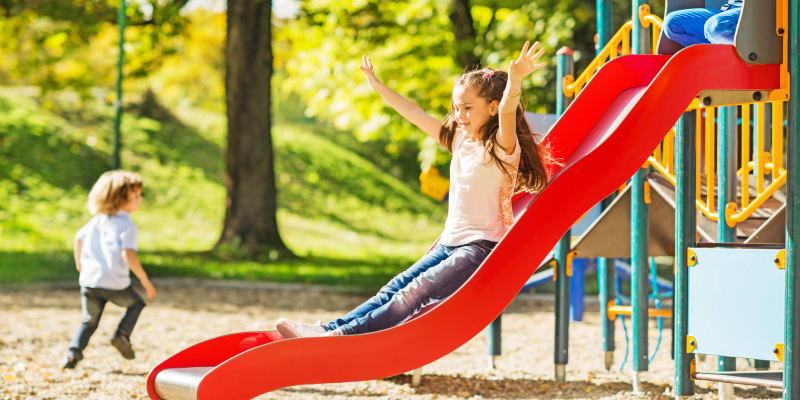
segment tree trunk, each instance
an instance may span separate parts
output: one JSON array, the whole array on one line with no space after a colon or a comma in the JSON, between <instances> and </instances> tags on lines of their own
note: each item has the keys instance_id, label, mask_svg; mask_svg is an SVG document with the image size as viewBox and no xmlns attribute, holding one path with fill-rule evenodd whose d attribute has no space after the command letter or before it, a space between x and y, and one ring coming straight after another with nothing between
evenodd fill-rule
<instances>
[{"instance_id":1,"label":"tree trunk","mask_svg":"<svg viewBox=\"0 0 800 400\"><path fill-rule=\"evenodd\" d=\"M217 245L230 244L243 247L251 258L267 255L274 259L277 255L290 255L278 232L276 217L277 206L273 151L271 137L270 92L272 68L271 27L271 0L228 0L227 7L226 69L225 83L228 126L225 181L227 189L226 210L223 230Z\"/></svg>"},{"instance_id":2,"label":"tree trunk","mask_svg":"<svg viewBox=\"0 0 800 400\"><path fill-rule=\"evenodd\" d=\"M452 0L452 4L450 18L455 39L456 60L463 69L469 69L481 67L481 60L474 52L476 45L476 32L474 26L474 22L471 13L471 9L469 0Z\"/></svg>"}]
</instances>

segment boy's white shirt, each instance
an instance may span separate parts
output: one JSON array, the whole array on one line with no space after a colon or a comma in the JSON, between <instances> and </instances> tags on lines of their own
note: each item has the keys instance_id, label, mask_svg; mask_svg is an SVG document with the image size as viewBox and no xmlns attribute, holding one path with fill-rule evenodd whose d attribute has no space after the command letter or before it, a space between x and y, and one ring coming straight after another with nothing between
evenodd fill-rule
<instances>
[{"instance_id":1,"label":"boy's white shirt","mask_svg":"<svg viewBox=\"0 0 800 400\"><path fill-rule=\"evenodd\" d=\"M130 284L130 269L123 255L123 249L129 249L136 250L138 231L129 214L124 211L120 211L113 215L99 214L95 216L78 231L75 238L83 242L80 255L80 262L81 266L79 284L83 287L119 290L127 288Z\"/></svg>"},{"instance_id":2,"label":"boy's white shirt","mask_svg":"<svg viewBox=\"0 0 800 400\"><path fill-rule=\"evenodd\" d=\"M449 210L444 230L438 243L449 246L458 246L477 240L499 241L513 224L511 201L515 185L521 150L517 139L512 153L508 154L499 147L495 147L495 152L501 160L511 165L505 165L511 175L504 173L479 141L468 139L462 131L455 134L453 145L453 155L450 167L450 179Z\"/></svg>"}]
</instances>

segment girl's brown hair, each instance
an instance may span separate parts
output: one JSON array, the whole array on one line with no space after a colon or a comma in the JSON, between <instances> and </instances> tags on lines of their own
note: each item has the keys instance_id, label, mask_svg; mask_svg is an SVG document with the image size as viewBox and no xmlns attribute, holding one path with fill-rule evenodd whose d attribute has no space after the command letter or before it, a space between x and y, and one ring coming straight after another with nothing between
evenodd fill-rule
<instances>
[{"instance_id":1,"label":"girl's brown hair","mask_svg":"<svg viewBox=\"0 0 800 400\"><path fill-rule=\"evenodd\" d=\"M524 116L524 109L520 103L516 110L516 133L521 149L521 153L516 182L515 192L523 190L528 191L537 191L542 189L548 182L547 170L545 164L550 162L549 152L537 144L533 133ZM508 74L503 71L484 68L466 72L456 81L455 86L462 86L477 89L477 94L488 103L495 101L501 102L508 78ZM497 164L505 173L510 174L505 163L497 156L496 151L503 151L498 142L497 135L499 127L499 114L489 118L485 125L479 128L481 140L486 150ZM439 141L452 152L452 148L457 126L452 105L451 109L445 119L439 134Z\"/></svg>"},{"instance_id":2,"label":"girl's brown hair","mask_svg":"<svg viewBox=\"0 0 800 400\"><path fill-rule=\"evenodd\" d=\"M140 175L132 172L117 170L104 172L93 186L89 194L88 201L88 207L89 211L92 215L101 214L111 215L116 213L124 206L128 203L130 194L142 189L142 179Z\"/></svg>"}]
</instances>

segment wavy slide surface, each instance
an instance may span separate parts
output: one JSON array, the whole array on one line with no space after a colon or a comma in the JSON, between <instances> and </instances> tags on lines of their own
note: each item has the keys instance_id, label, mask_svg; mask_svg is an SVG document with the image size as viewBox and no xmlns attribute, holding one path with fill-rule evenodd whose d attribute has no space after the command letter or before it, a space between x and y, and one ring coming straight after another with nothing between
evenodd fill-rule
<instances>
[{"instance_id":1,"label":"wavy slide surface","mask_svg":"<svg viewBox=\"0 0 800 400\"><path fill-rule=\"evenodd\" d=\"M527 195L515 199L515 209L519 214L516 223L472 277L455 294L426 313L403 324L386 330L361 335L284 340L276 331L231 334L196 344L168 358L154 368L148 376L147 389L152 399L248 399L279 388L295 385L375 379L399 374L427 364L451 352L476 335L504 310L563 234L583 213L623 184L645 161L695 96L702 90L770 90L778 87L778 65L749 65L740 60L731 45L697 45L685 49L672 56L638 55L619 57L602 67L553 128L545 140L561 166L554 167L551 182L537 195Z\"/></svg>"}]
</instances>

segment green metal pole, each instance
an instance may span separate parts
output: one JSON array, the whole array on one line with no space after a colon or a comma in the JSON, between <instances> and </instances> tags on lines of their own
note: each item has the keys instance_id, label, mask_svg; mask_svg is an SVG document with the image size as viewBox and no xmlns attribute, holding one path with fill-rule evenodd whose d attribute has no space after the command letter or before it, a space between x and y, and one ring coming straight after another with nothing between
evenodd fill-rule
<instances>
[{"instance_id":1,"label":"green metal pole","mask_svg":"<svg viewBox=\"0 0 800 400\"><path fill-rule=\"evenodd\" d=\"M735 229L728 226L725 217L725 208L728 203L736 200L736 172L735 163L738 152L736 150L736 107L727 106L718 108L717 162L718 166L717 176L718 182L717 208L719 212L718 225L718 243L730 243L735 242ZM721 356L718 359L718 371L736 371L736 358ZM733 394L733 384L719 383L720 398L730 398Z\"/></svg>"},{"instance_id":2,"label":"green metal pole","mask_svg":"<svg viewBox=\"0 0 800 400\"><path fill-rule=\"evenodd\" d=\"M648 295L647 230L647 206L644 201L644 188L646 177L646 171L640 168L633 176L631 184L631 286L633 353L632 359L633 377L633 389L635 393L641 392L640 379L641 371L648 371L648 331L649 315L648 311L649 301ZM646 54L650 52L649 39L650 35L641 25L638 15L638 10L641 5L647 4L648 0L632 0L632 54Z\"/></svg>"},{"instance_id":3,"label":"green metal pole","mask_svg":"<svg viewBox=\"0 0 800 400\"><path fill-rule=\"evenodd\" d=\"M648 325L649 321L648 308L649 303L648 294L647 237L647 206L644 202L645 169L640 169L633 176L631 187L631 260L632 265L631 282L632 323L633 331L633 355L632 362L634 374L634 392L640 392L638 381L640 371L648 371Z\"/></svg>"},{"instance_id":4,"label":"green metal pole","mask_svg":"<svg viewBox=\"0 0 800 400\"><path fill-rule=\"evenodd\" d=\"M729 106L718 108L718 118L717 122L718 128L717 149L718 171L717 175L718 183L717 209L720 210L720 217L717 224L718 232L718 242L723 243L730 243L735 242L735 228L731 228L724 219L724 213L725 208L728 203L736 200L736 174L735 163L737 155L736 144L736 111L735 107Z\"/></svg>"},{"instance_id":5,"label":"green metal pole","mask_svg":"<svg viewBox=\"0 0 800 400\"><path fill-rule=\"evenodd\" d=\"M501 346L502 342L501 338L502 324L502 313L489 325L489 356L488 365L489 369L494 369L496 364L496 359L500 356L502 351Z\"/></svg>"},{"instance_id":6,"label":"green metal pole","mask_svg":"<svg viewBox=\"0 0 800 400\"><path fill-rule=\"evenodd\" d=\"M771 103L766 103L764 110L763 115L759 115L757 108L750 105L745 105L741 107L748 107L757 110L751 114L755 116L755 121L761 120L763 132L770 132L771 118L768 117L771 115ZM756 157L763 157L757 154L761 153L764 146L763 140L760 135L756 135L755 128L751 132L752 151L751 160L756 160ZM770 366L770 361L766 360L754 360L754 368L757 370L768 370ZM753 124L751 126L755 127L757 125ZM753 171L753 176L756 176ZM753 139L754 136L757 139Z\"/></svg>"},{"instance_id":7,"label":"green metal pole","mask_svg":"<svg viewBox=\"0 0 800 400\"><path fill-rule=\"evenodd\" d=\"M788 107L787 158L787 191L786 266L785 338L784 355L783 400L794 400L800 396L800 352L793 352L793 344L800 342L797 337L800 332L800 318L796 318L800 308L800 296L795 295L800 288L800 275L797 270L800 266L800 241L800 222L800 197L798 196L800 172L800 155L798 151L798 141L800 137L798 126L800 119L800 88L798 84L800 77L799 59L800 55L800 0L789 0L788 45L788 64L790 75L790 99Z\"/></svg>"},{"instance_id":8,"label":"green metal pole","mask_svg":"<svg viewBox=\"0 0 800 400\"><path fill-rule=\"evenodd\" d=\"M570 245L571 233L568 229L555 247L556 268L555 275L556 279L555 302L555 346L554 350L555 376L556 381L561 382L566 381L566 366L568 362L569 316L569 279L567 275L566 261ZM556 114L560 115L565 112L570 100L564 96L563 87L563 77L574 74L574 67L573 50L563 46L557 53L557 79Z\"/></svg>"},{"instance_id":9,"label":"green metal pole","mask_svg":"<svg viewBox=\"0 0 800 400\"><path fill-rule=\"evenodd\" d=\"M750 123L752 128L750 134L751 151L750 158L752 161L760 160L762 150L758 150L764 148L761 137L757 132L765 132L764 122L769 122L769 118L767 117L771 111L766 109L763 113L758 113L758 108L750 104L741 106L750 108L752 111L751 121L746 121ZM754 368L757 370L767 370L770 366L770 362L765 360L754 360ZM755 177L755 172L750 173ZM759 125L758 121L762 121ZM743 125L746 122L742 121Z\"/></svg>"},{"instance_id":10,"label":"green metal pole","mask_svg":"<svg viewBox=\"0 0 800 400\"><path fill-rule=\"evenodd\" d=\"M121 140L120 128L123 109L122 106L122 89L123 75L124 53L124 33L126 25L126 0L119 0L121 1L117 16L119 28L119 53L117 67L118 76L116 86L116 100L114 104L115 111L114 130L113 168L118 170L121 166L120 154Z\"/></svg>"},{"instance_id":11,"label":"green metal pole","mask_svg":"<svg viewBox=\"0 0 800 400\"><path fill-rule=\"evenodd\" d=\"M615 272L614 259L608 258L597 258L597 272L600 306L602 337L602 345L604 353L604 360L605 368L609 371L613 363L613 358L615 347L615 320L608 320L607 304L616 297L614 292ZM598 43L597 54L608 43L612 35L611 29L612 25L611 10L612 12L612 0L596 0L596 15L597 23ZM602 206L605 208L606 204Z\"/></svg>"},{"instance_id":12,"label":"green metal pole","mask_svg":"<svg viewBox=\"0 0 800 400\"><path fill-rule=\"evenodd\" d=\"M596 19L598 39L598 47L595 53L599 53L602 48L608 43L612 36L612 10L613 0L596 0Z\"/></svg>"},{"instance_id":13,"label":"green metal pole","mask_svg":"<svg viewBox=\"0 0 800 400\"><path fill-rule=\"evenodd\" d=\"M696 205L695 201L696 187L696 181L694 171L696 158L695 143L695 110L683 113L676 126L675 144L674 148L676 172L675 261L676 268L674 286L674 321L673 334L675 369L675 379L673 391L676 396L688 396L694 394L694 386L690 376L691 369L695 362L694 355L686 352L686 339L688 332L688 279L687 248L695 245L696 223Z\"/></svg>"}]
</instances>

